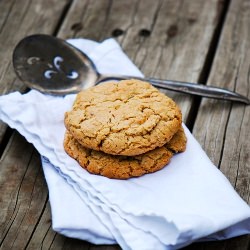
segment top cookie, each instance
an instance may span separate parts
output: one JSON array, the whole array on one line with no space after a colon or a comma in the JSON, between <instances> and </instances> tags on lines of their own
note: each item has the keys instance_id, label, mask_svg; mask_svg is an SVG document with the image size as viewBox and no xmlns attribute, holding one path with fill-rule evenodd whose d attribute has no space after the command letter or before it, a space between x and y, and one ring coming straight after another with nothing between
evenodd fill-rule
<instances>
[{"instance_id":1,"label":"top cookie","mask_svg":"<svg viewBox=\"0 0 250 250\"><path fill-rule=\"evenodd\" d=\"M85 147L104 152L109 154L130 156L142 154L155 148L160 147L167 143L180 128L182 119L181 112L175 102L164 94L160 92L149 83L132 79L118 82L107 82L88 89L83 91L78 94L74 103L72 110L65 113L65 126L74 137Z\"/></svg>"}]
</instances>

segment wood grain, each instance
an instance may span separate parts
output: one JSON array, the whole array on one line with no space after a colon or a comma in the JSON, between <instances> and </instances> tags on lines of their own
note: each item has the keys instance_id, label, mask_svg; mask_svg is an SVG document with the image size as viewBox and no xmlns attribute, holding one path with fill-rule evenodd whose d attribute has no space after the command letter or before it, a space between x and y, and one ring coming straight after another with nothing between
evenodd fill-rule
<instances>
[{"instance_id":1,"label":"wood grain","mask_svg":"<svg viewBox=\"0 0 250 250\"><path fill-rule=\"evenodd\" d=\"M34 229L39 218L43 212L43 207L46 202L48 194L41 166L39 156L31 145L27 143L25 139L18 133L14 133L1 159L0 166L0 192L1 196L0 201L1 212L0 219L0 249L24 249Z\"/></svg>"},{"instance_id":2,"label":"wood grain","mask_svg":"<svg viewBox=\"0 0 250 250\"><path fill-rule=\"evenodd\" d=\"M241 104L226 102L221 102L214 100L207 100L203 99L194 127L193 133L216 166L225 174L233 186L242 198L250 205L250 105L246 106ZM209 77L208 84L216 85L234 90L246 96L250 97L250 42L250 31L249 27L250 21L250 1L241 0L239 1L231 1L230 6L224 26L220 41L211 72ZM250 246L250 235L229 240L222 243L217 243L219 249L238 249L247 250Z\"/></svg>"},{"instance_id":3,"label":"wood grain","mask_svg":"<svg viewBox=\"0 0 250 250\"><path fill-rule=\"evenodd\" d=\"M250 184L250 106L241 104L204 99L201 104L194 128L193 133L213 161L229 179L232 184L244 199L249 203ZM249 27L250 19L250 6L249 1L240 0L242 1L232 1L227 17L222 34L209 79L207 83L235 90L243 95L250 97L250 44L247 42L250 38L250 31Z\"/></svg>"}]
</instances>

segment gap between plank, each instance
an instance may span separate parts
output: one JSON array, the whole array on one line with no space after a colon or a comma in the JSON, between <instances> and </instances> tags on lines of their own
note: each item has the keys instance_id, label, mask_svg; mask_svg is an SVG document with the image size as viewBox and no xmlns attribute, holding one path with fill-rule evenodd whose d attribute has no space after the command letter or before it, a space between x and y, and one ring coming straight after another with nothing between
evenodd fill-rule
<instances>
[{"instance_id":1,"label":"gap between plank","mask_svg":"<svg viewBox=\"0 0 250 250\"><path fill-rule=\"evenodd\" d=\"M33 229L31 234L30 235L28 240L25 246L25 249L27 249L29 245L36 230L40 222L46 208L47 203L49 202L49 198L48 193L42 209L40 214L37 220L37 222ZM45 236L46 238L47 233L47 231Z\"/></svg>"},{"instance_id":2,"label":"gap between plank","mask_svg":"<svg viewBox=\"0 0 250 250\"><path fill-rule=\"evenodd\" d=\"M198 82L202 84L206 85L208 80L213 63L218 46L222 31L225 20L231 0L225 0L222 8L218 23L214 31L208 51L203 68L198 79ZM198 112L202 98L202 97L198 96L194 96L192 101L191 108L186 121L186 125L192 133L194 125ZM219 0L218 4L222 3Z\"/></svg>"},{"instance_id":3,"label":"gap between plank","mask_svg":"<svg viewBox=\"0 0 250 250\"><path fill-rule=\"evenodd\" d=\"M65 18L67 15L69 11L70 7L71 7L74 0L69 0L67 4L64 7L61 15L57 24L53 33L52 34L53 36L57 36L57 34L58 34L65 19Z\"/></svg>"},{"instance_id":4,"label":"gap between plank","mask_svg":"<svg viewBox=\"0 0 250 250\"><path fill-rule=\"evenodd\" d=\"M6 148L7 148L7 146L13 133L13 129L12 129L8 126L6 124L6 129L3 135L0 145L0 159L2 159L2 157Z\"/></svg>"}]
</instances>

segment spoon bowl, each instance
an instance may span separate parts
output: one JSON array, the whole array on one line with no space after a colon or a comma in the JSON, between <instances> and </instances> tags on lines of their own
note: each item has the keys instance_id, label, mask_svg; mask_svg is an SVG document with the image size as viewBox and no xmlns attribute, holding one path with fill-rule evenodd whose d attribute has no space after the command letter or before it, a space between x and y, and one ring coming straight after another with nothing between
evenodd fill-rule
<instances>
[{"instance_id":1,"label":"spoon bowl","mask_svg":"<svg viewBox=\"0 0 250 250\"><path fill-rule=\"evenodd\" d=\"M79 92L83 89L87 88L106 80L115 80L130 79L132 78L149 82L156 87L179 92L206 97L242 102L246 104L250 104L250 100L248 98L229 90L221 88L193 83L149 78L144 78L132 76L112 75L103 75L98 72L94 64L87 55L65 41L49 35L39 34L26 37L19 42L15 48L13 54L13 64L17 77L29 87L45 93L57 95L62 95Z\"/></svg>"},{"instance_id":2,"label":"spoon bowl","mask_svg":"<svg viewBox=\"0 0 250 250\"><path fill-rule=\"evenodd\" d=\"M62 95L77 92L84 88L93 86L98 78L98 73L92 61L84 54L68 43L61 39L46 35L32 35L21 40L16 47L13 54L13 63L16 74L27 86L45 93Z\"/></svg>"}]
</instances>

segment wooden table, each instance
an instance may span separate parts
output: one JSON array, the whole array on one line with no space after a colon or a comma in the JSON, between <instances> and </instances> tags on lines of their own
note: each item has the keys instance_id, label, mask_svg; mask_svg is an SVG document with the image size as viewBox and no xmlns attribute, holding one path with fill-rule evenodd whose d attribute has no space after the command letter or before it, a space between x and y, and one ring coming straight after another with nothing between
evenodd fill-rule
<instances>
[{"instance_id":1,"label":"wooden table","mask_svg":"<svg viewBox=\"0 0 250 250\"><path fill-rule=\"evenodd\" d=\"M154 0L115 0L11 0L1 0L0 5L0 91L1 95L16 91L27 92L26 87L17 80L12 67L11 58L13 49L19 40L28 35L38 33L50 34L63 38L82 37L100 41L106 38L114 37L133 61L142 71L147 76L194 82L228 88L250 97L250 0L233 0L229 1L213 0ZM95 246L83 241L67 238L56 233L51 228L51 218L48 192L41 166L39 154L20 134L1 123L0 127L1 153L0 170L0 249L120 249L119 246ZM184 121L217 167L226 175L239 194L246 202L250 203L250 106L224 101L220 101L167 92L181 107ZM219 242L201 243L194 244L184 249L226 249L247 250L250 246L250 235Z\"/></svg>"}]
</instances>

